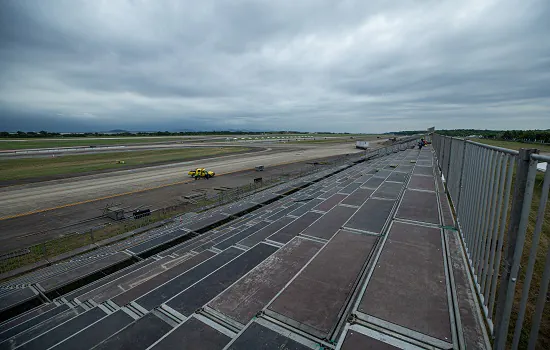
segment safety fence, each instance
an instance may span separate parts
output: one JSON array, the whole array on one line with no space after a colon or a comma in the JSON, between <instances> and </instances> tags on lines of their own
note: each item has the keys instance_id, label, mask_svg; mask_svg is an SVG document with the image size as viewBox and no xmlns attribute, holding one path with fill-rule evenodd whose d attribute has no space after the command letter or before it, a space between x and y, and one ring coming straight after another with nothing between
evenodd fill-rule
<instances>
[{"instance_id":1,"label":"safety fence","mask_svg":"<svg viewBox=\"0 0 550 350\"><path fill-rule=\"evenodd\" d=\"M550 172L537 172L538 163L550 161L550 157L541 155L534 149L511 150L462 139L433 134L432 141L438 165L444 178L447 192L454 208L457 222L479 299L495 349L533 349L550 348L550 296L547 291L550 278L550 210L546 209L550 184Z\"/></svg>"}]
</instances>

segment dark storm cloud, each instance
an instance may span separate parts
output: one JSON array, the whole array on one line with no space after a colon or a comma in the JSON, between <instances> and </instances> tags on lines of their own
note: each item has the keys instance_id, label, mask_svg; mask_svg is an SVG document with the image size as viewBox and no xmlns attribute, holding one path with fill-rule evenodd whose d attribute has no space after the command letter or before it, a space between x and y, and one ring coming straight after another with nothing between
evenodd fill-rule
<instances>
[{"instance_id":1,"label":"dark storm cloud","mask_svg":"<svg viewBox=\"0 0 550 350\"><path fill-rule=\"evenodd\" d=\"M400 129L417 129L432 125L444 128L550 128L550 3L544 0L396 1L215 1L185 2L176 0L146 1L7 0L0 3L0 129L96 129L120 128L149 130L197 128L290 129L376 132Z\"/></svg>"}]
</instances>

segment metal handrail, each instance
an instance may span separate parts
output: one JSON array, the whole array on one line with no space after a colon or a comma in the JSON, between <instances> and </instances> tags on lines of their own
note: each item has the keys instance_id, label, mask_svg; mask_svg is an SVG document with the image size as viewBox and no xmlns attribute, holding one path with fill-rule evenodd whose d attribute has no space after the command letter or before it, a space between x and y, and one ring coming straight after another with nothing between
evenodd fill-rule
<instances>
[{"instance_id":1,"label":"metal handrail","mask_svg":"<svg viewBox=\"0 0 550 350\"><path fill-rule=\"evenodd\" d=\"M550 155L538 155L538 150L525 148L517 151L464 139L434 134L432 138L438 166L444 178L446 190L456 213L458 228L475 286L488 327L489 333L494 337L493 349L520 348L536 349L540 333L548 334L548 330L540 331L543 319L550 317L550 310L545 309L550 279L550 248L538 245L543 232L543 224L550 214L547 207L550 184L550 172L546 171L542 182L536 168L539 162L550 162ZM533 203L536 196L540 196L537 211ZM535 269L535 265L544 266L543 272L540 268ZM520 292L518 285L524 286Z\"/></svg>"}]
</instances>

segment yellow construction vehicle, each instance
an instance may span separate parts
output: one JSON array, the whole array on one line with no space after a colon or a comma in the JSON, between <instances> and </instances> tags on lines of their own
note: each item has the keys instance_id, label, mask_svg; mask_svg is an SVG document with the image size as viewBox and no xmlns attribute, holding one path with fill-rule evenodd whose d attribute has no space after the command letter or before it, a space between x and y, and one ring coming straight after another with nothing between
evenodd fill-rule
<instances>
[{"instance_id":1,"label":"yellow construction vehicle","mask_svg":"<svg viewBox=\"0 0 550 350\"><path fill-rule=\"evenodd\" d=\"M204 168L197 168L196 170L192 170L188 172L188 175L195 178L195 180L196 180L200 178L204 178L208 179L215 176L215 173L212 171L208 171Z\"/></svg>"}]
</instances>

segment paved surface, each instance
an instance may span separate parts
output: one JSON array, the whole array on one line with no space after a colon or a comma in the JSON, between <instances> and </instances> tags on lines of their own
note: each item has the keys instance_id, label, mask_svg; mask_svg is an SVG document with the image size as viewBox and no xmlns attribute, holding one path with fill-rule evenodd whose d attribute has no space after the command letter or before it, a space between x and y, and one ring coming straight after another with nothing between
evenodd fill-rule
<instances>
[{"instance_id":1,"label":"paved surface","mask_svg":"<svg viewBox=\"0 0 550 350\"><path fill-rule=\"evenodd\" d=\"M1 200L0 209L3 218L9 217L40 210L132 192L145 190L176 183L185 183L194 181L187 176L187 170L199 167L204 167L213 170L220 175L252 168L258 165L270 166L355 152L358 152L348 144L332 146L319 147L297 151L285 148L263 152L262 154L254 153L249 156L242 155L221 157L202 161L193 161L104 174L33 184L9 187L0 189Z\"/></svg>"},{"instance_id":2,"label":"paved surface","mask_svg":"<svg viewBox=\"0 0 550 350\"><path fill-rule=\"evenodd\" d=\"M76 233L87 233L104 225L112 223L112 219L101 217L106 206L116 205L131 210L139 207L154 210L174 206L181 206L187 194L205 191L210 195L218 192L214 189L223 187L235 188L251 184L254 178L260 176L266 179L315 167L306 161L271 167L267 167L265 171L261 173L251 170L247 170L216 177L206 181L190 181L186 175L182 176L182 182L145 191L116 196L41 212L0 220L2 231L0 235L0 252L8 252L52 239L61 235Z\"/></svg>"},{"instance_id":3,"label":"paved surface","mask_svg":"<svg viewBox=\"0 0 550 350\"><path fill-rule=\"evenodd\" d=\"M204 190L208 195L217 194L216 188L234 188L251 184L254 178L261 176L267 179L285 174L306 170L315 166L307 163L311 160L330 155L328 159L356 151L351 144L325 145L301 145L299 150L296 145L282 144L276 149L261 151L255 154L226 156L213 159L114 172L0 188L0 222L3 228L0 237L0 252L5 253L49 240L66 234L85 233L111 223L111 219L102 217L104 207L116 205L131 211L135 208L148 208L152 210L182 205L186 201L184 196ZM208 181L194 181L187 176L188 169L198 166L205 166L216 171L218 176ZM237 170L252 168L259 164L266 166L266 170L260 174L252 170ZM228 173L223 176L223 169L228 169Z\"/></svg>"}]
</instances>

